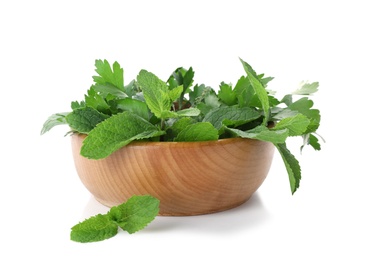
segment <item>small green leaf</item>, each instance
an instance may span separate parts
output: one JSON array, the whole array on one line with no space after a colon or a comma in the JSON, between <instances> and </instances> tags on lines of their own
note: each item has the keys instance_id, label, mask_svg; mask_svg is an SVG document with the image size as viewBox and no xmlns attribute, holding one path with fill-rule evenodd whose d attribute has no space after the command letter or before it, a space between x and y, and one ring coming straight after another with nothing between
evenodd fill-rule
<instances>
[{"instance_id":1,"label":"small green leaf","mask_svg":"<svg viewBox=\"0 0 366 260\"><path fill-rule=\"evenodd\" d=\"M190 107L190 108L185 109L177 111L176 113L177 113L179 117L186 117L186 116L190 117L194 117L200 115L201 111L197 108Z\"/></svg>"},{"instance_id":2,"label":"small green leaf","mask_svg":"<svg viewBox=\"0 0 366 260\"><path fill-rule=\"evenodd\" d=\"M263 125L266 125L268 121L269 115L269 104L268 95L266 90L258 77L257 77L255 72L249 64L240 59L246 72L251 85L254 89L261 103L264 114L264 118Z\"/></svg>"},{"instance_id":3,"label":"small green leaf","mask_svg":"<svg viewBox=\"0 0 366 260\"><path fill-rule=\"evenodd\" d=\"M97 93L93 87L92 87L87 91L87 95L84 95L85 101L85 105L89 107L91 107L105 114L109 114L110 112L110 107L109 105L104 98L104 97Z\"/></svg>"},{"instance_id":4,"label":"small green leaf","mask_svg":"<svg viewBox=\"0 0 366 260\"><path fill-rule=\"evenodd\" d=\"M201 111L202 115L205 115L213 109L220 107L222 103L219 100L216 94L210 91L210 93L206 93L204 98L204 102L200 101L199 103L196 103L196 107ZM212 90L208 88L207 88L207 90Z\"/></svg>"},{"instance_id":5,"label":"small green leaf","mask_svg":"<svg viewBox=\"0 0 366 260\"><path fill-rule=\"evenodd\" d=\"M224 125L236 127L252 121L259 118L261 116L260 113L253 109L248 107L244 107L242 108L234 106L229 107L222 107L211 110L210 112L206 114L202 121L205 122L210 122L217 130L221 130Z\"/></svg>"},{"instance_id":6,"label":"small green leaf","mask_svg":"<svg viewBox=\"0 0 366 260\"><path fill-rule=\"evenodd\" d=\"M82 156L91 159L99 159L107 157L115 151L135 140L159 136L165 134L165 132L158 129L158 128L139 116L128 111L122 112L124 113L117 114L102 122L88 134L84 141L80 152Z\"/></svg>"},{"instance_id":7,"label":"small green leaf","mask_svg":"<svg viewBox=\"0 0 366 260\"><path fill-rule=\"evenodd\" d=\"M149 111L147 106L146 103L136 99L129 98L125 98L116 101L117 107L118 109L122 109L124 111L129 111L136 114L141 117L145 119L145 120L149 120Z\"/></svg>"},{"instance_id":8,"label":"small green leaf","mask_svg":"<svg viewBox=\"0 0 366 260\"><path fill-rule=\"evenodd\" d=\"M299 187L301 178L301 169L298 161L297 160L291 153L287 148L285 143L280 143L282 144L275 144L275 145L281 156L284 162L288 175L292 194L294 194Z\"/></svg>"},{"instance_id":9,"label":"small green leaf","mask_svg":"<svg viewBox=\"0 0 366 260\"><path fill-rule=\"evenodd\" d=\"M169 94L169 89L166 83L153 74L145 70L141 70L137 78L138 83L142 89L146 102L151 111L155 114L156 117L161 118L163 111L169 111L171 107L172 103Z\"/></svg>"},{"instance_id":10,"label":"small green leaf","mask_svg":"<svg viewBox=\"0 0 366 260\"><path fill-rule=\"evenodd\" d=\"M109 117L109 116L105 115L94 109L90 107L87 107L83 108L77 109L67 115L65 119L71 128L75 131L80 133L84 133L86 134L96 127L97 124L103 121Z\"/></svg>"},{"instance_id":11,"label":"small green leaf","mask_svg":"<svg viewBox=\"0 0 366 260\"><path fill-rule=\"evenodd\" d=\"M286 140L288 136L288 129L276 130L271 130L266 127L262 125L258 126L253 129L247 131L243 131L239 129L229 128L225 129L239 137L246 138L254 139L275 143L284 143Z\"/></svg>"},{"instance_id":12,"label":"small green leaf","mask_svg":"<svg viewBox=\"0 0 366 260\"><path fill-rule=\"evenodd\" d=\"M98 84L93 85L92 87L95 91L100 93L103 94L104 98L108 95L110 94L118 98L125 98L129 96L125 93L119 88L118 88L115 86L107 83L107 84L104 85Z\"/></svg>"},{"instance_id":13,"label":"small green leaf","mask_svg":"<svg viewBox=\"0 0 366 260\"><path fill-rule=\"evenodd\" d=\"M219 134L218 136L218 131L211 123L207 122L200 122L186 126L182 131L181 130L175 139L173 140L178 142L182 142L187 141L185 142L203 141L218 140Z\"/></svg>"},{"instance_id":14,"label":"small green leaf","mask_svg":"<svg viewBox=\"0 0 366 260\"><path fill-rule=\"evenodd\" d=\"M195 72L194 72L192 67L190 67L186 72L183 77L183 85L184 89L183 93L187 93L187 91L189 88L193 83L193 79Z\"/></svg>"},{"instance_id":15,"label":"small green leaf","mask_svg":"<svg viewBox=\"0 0 366 260\"><path fill-rule=\"evenodd\" d=\"M294 102L290 105L289 105L288 109L296 111L306 116L310 121L310 122L307 128L306 133L308 133L315 132L318 128L320 124L320 118L321 120L320 111L317 109L310 109L313 105L313 101L308 99L307 97L304 97Z\"/></svg>"},{"instance_id":16,"label":"small green leaf","mask_svg":"<svg viewBox=\"0 0 366 260\"><path fill-rule=\"evenodd\" d=\"M181 85L169 90L169 96L171 100L172 101L176 101L181 95L183 91L183 85Z\"/></svg>"},{"instance_id":17,"label":"small green leaf","mask_svg":"<svg viewBox=\"0 0 366 260\"><path fill-rule=\"evenodd\" d=\"M189 101L193 107L194 106L195 106L203 101L205 97L211 90L211 88L207 87L203 84L199 85L194 86L193 91L189 92Z\"/></svg>"},{"instance_id":18,"label":"small green leaf","mask_svg":"<svg viewBox=\"0 0 366 260\"><path fill-rule=\"evenodd\" d=\"M309 145L313 147L313 149L317 151L321 150L321 146L317 137L312 134L308 133L308 134L303 135L303 145L300 147L300 151L302 151L305 145Z\"/></svg>"},{"instance_id":19,"label":"small green leaf","mask_svg":"<svg viewBox=\"0 0 366 260\"><path fill-rule=\"evenodd\" d=\"M196 123L197 122L190 117L182 117L174 122L167 130L168 135L171 140L175 138L181 131L189 125Z\"/></svg>"},{"instance_id":20,"label":"small green leaf","mask_svg":"<svg viewBox=\"0 0 366 260\"><path fill-rule=\"evenodd\" d=\"M131 234L136 232L146 227L150 222L154 220L157 215L159 211L159 200L149 195L145 195L137 196L136 195L131 197L128 201L118 206L114 207L108 212L108 216L120 227L124 230Z\"/></svg>"},{"instance_id":21,"label":"small green leaf","mask_svg":"<svg viewBox=\"0 0 366 260\"><path fill-rule=\"evenodd\" d=\"M293 117L300 113L297 111L292 110L287 108L281 109L283 108L278 108L278 111L275 113L271 112L273 113L272 118L272 119L281 120L289 117Z\"/></svg>"},{"instance_id":22,"label":"small green leaf","mask_svg":"<svg viewBox=\"0 0 366 260\"><path fill-rule=\"evenodd\" d=\"M79 102L77 101L73 101L72 103L71 101L71 106L72 110L75 110L79 108L83 108L87 106L86 105L84 101Z\"/></svg>"},{"instance_id":23,"label":"small green leaf","mask_svg":"<svg viewBox=\"0 0 366 260\"><path fill-rule=\"evenodd\" d=\"M98 214L98 215L92 217L72 227L71 230L70 239L76 242L86 243L89 242L95 242L104 240L110 238L114 236L118 233L118 225L110 220L107 215Z\"/></svg>"},{"instance_id":24,"label":"small green leaf","mask_svg":"<svg viewBox=\"0 0 366 260\"><path fill-rule=\"evenodd\" d=\"M220 90L218 92L218 98L225 104L229 106L231 106L237 104L237 98L236 94L232 88L232 86L223 82L222 82L220 86Z\"/></svg>"},{"instance_id":25,"label":"small green leaf","mask_svg":"<svg viewBox=\"0 0 366 260\"><path fill-rule=\"evenodd\" d=\"M44 123L41 131L41 135L42 135L50 130L55 126L60 125L67 124L67 122L65 118L69 113L70 112L66 112L64 113L57 113L50 116Z\"/></svg>"},{"instance_id":26,"label":"small green leaf","mask_svg":"<svg viewBox=\"0 0 366 260\"><path fill-rule=\"evenodd\" d=\"M118 62L114 62L113 67L113 71L108 61L107 60L101 61L103 60L96 60L95 63L96 70L95 71L100 75L98 76L93 76L94 82L95 82L102 85L107 85L107 83L110 83L124 92L124 83L123 68L121 68Z\"/></svg>"},{"instance_id":27,"label":"small green leaf","mask_svg":"<svg viewBox=\"0 0 366 260\"><path fill-rule=\"evenodd\" d=\"M301 114L297 114L296 116L290 117L285 118L278 122L273 129L274 130L289 129L289 136L299 136L303 134L306 130L310 122L310 120L305 116Z\"/></svg>"},{"instance_id":28,"label":"small green leaf","mask_svg":"<svg viewBox=\"0 0 366 260\"><path fill-rule=\"evenodd\" d=\"M253 88L250 84L248 77L246 77L242 76L238 81L234 88L234 92L235 92L237 97L239 106L242 107L249 107L252 99L255 93Z\"/></svg>"},{"instance_id":29,"label":"small green leaf","mask_svg":"<svg viewBox=\"0 0 366 260\"><path fill-rule=\"evenodd\" d=\"M298 95L310 95L318 91L319 83L317 82L309 83L305 82L301 82L299 89L298 89L291 94Z\"/></svg>"}]
</instances>

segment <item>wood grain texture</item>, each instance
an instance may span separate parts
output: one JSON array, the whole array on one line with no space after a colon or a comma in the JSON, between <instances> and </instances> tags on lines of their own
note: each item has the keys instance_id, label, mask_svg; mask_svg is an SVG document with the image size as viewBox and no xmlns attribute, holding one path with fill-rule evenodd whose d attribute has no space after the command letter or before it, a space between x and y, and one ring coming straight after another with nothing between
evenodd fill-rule
<instances>
[{"instance_id":1,"label":"wood grain texture","mask_svg":"<svg viewBox=\"0 0 366 260\"><path fill-rule=\"evenodd\" d=\"M147 194L154 196L160 200L160 210L159 215L177 216L206 214L221 211L235 207L247 201L263 182L267 175L271 165L274 151L274 144L255 140L238 138L224 139L218 141L196 142L134 142L117 151L105 159L95 160L86 159L80 155L80 149L85 135L76 134L71 136L73 155L76 169L83 184L100 203L110 207L123 203L134 194L138 195Z\"/></svg>"}]
</instances>

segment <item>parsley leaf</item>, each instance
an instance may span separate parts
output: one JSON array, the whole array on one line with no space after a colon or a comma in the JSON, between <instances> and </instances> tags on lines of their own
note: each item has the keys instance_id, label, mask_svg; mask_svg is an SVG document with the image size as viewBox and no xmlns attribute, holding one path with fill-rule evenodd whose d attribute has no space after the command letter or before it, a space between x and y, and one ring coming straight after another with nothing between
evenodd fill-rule
<instances>
[{"instance_id":1,"label":"parsley leaf","mask_svg":"<svg viewBox=\"0 0 366 260\"><path fill-rule=\"evenodd\" d=\"M311 109L314 103L308 97L304 97L294 102L288 106L288 109L295 111L297 111L302 114L306 116L310 121L310 122L307 128L306 133L308 133L315 132L318 128L320 124L320 118L321 120L320 111L317 109Z\"/></svg>"},{"instance_id":2,"label":"parsley leaf","mask_svg":"<svg viewBox=\"0 0 366 260\"><path fill-rule=\"evenodd\" d=\"M113 65L113 71L108 61L107 60L101 61L103 60L96 60L95 63L96 70L95 71L100 75L98 76L93 76L94 81L98 84L103 85L111 84L124 92L124 83L123 68L121 68L118 62L114 62Z\"/></svg>"},{"instance_id":3,"label":"parsley leaf","mask_svg":"<svg viewBox=\"0 0 366 260\"><path fill-rule=\"evenodd\" d=\"M237 104L237 96L233 89L232 90L232 86L223 82L222 82L220 86L220 88L218 92L218 98L225 104L229 106L231 106Z\"/></svg>"}]
</instances>

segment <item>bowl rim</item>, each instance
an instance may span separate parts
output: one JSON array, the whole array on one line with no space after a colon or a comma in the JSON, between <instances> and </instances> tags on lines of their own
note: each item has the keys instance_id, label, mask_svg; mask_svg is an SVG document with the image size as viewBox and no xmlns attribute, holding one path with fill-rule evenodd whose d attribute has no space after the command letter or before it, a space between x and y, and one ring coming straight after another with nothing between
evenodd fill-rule
<instances>
[{"instance_id":1,"label":"bowl rim","mask_svg":"<svg viewBox=\"0 0 366 260\"><path fill-rule=\"evenodd\" d=\"M223 145L227 144L240 142L247 143L267 143L267 142L255 139L239 137L233 137L229 138L225 138L216 140L200 141L185 141L181 142L169 141L153 141L139 140L135 140L126 145L125 147L130 146L168 146L182 147L191 146L202 146L219 145ZM87 136L87 134L79 133L75 133L71 135L71 137L75 135L76 135L83 138L84 140Z\"/></svg>"}]
</instances>

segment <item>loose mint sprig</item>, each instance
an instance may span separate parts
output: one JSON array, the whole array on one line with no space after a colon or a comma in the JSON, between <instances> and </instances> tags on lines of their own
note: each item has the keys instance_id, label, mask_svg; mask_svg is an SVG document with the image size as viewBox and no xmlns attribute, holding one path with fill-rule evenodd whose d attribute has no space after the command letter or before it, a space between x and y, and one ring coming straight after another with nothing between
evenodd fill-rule
<instances>
[{"instance_id":1,"label":"loose mint sprig","mask_svg":"<svg viewBox=\"0 0 366 260\"><path fill-rule=\"evenodd\" d=\"M136 232L146 227L157 215L159 211L159 200L149 195L142 195L140 196L134 195L124 203L118 206L112 207L108 213L104 214L99 214L89 218L72 227L70 236L71 240L82 243L102 241L103 240L108 239L114 236L118 233L119 228L131 234Z\"/></svg>"}]
</instances>

